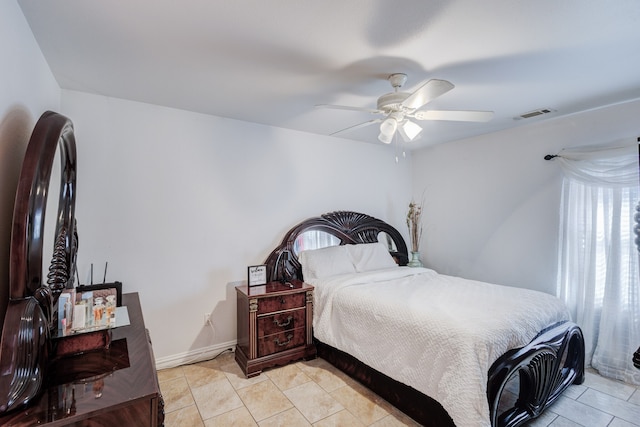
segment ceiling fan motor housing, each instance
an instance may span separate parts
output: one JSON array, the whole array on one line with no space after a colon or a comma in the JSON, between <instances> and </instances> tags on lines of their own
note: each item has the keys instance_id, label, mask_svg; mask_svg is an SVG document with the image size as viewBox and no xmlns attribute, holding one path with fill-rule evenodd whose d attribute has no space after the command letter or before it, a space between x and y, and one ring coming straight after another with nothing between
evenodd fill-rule
<instances>
[{"instance_id":1,"label":"ceiling fan motor housing","mask_svg":"<svg viewBox=\"0 0 640 427\"><path fill-rule=\"evenodd\" d=\"M388 80L393 88L396 89L401 87L406 83L407 79L407 75L403 73L396 73L389 75Z\"/></svg>"},{"instance_id":2,"label":"ceiling fan motor housing","mask_svg":"<svg viewBox=\"0 0 640 427\"><path fill-rule=\"evenodd\" d=\"M404 92L394 92L383 95L377 99L377 108L382 111L386 113L397 111L401 111L405 108L400 104L409 97L410 93Z\"/></svg>"}]
</instances>

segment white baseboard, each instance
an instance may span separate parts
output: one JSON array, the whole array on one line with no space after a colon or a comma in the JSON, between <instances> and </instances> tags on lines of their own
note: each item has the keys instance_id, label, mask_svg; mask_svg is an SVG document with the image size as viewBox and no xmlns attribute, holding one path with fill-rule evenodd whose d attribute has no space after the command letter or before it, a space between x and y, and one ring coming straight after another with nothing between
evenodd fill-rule
<instances>
[{"instance_id":1,"label":"white baseboard","mask_svg":"<svg viewBox=\"0 0 640 427\"><path fill-rule=\"evenodd\" d=\"M156 359L156 369L158 370L177 367L184 365L212 359L213 358L226 351L235 351L237 340L227 342L205 347L187 352Z\"/></svg>"}]
</instances>

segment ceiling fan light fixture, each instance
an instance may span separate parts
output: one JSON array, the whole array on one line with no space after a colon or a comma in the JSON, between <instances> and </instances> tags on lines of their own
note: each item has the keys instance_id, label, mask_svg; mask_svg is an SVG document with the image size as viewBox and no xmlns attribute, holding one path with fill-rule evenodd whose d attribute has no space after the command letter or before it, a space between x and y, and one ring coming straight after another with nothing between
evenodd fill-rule
<instances>
[{"instance_id":1,"label":"ceiling fan light fixture","mask_svg":"<svg viewBox=\"0 0 640 427\"><path fill-rule=\"evenodd\" d=\"M398 127L398 123L395 118L389 117L382 122L380 126L380 133L378 139L382 142L387 144L391 143L392 138Z\"/></svg>"},{"instance_id":2,"label":"ceiling fan light fixture","mask_svg":"<svg viewBox=\"0 0 640 427\"><path fill-rule=\"evenodd\" d=\"M393 134L388 135L381 133L380 133L378 137L378 139L382 142L386 144L390 144L392 141Z\"/></svg>"},{"instance_id":3,"label":"ceiling fan light fixture","mask_svg":"<svg viewBox=\"0 0 640 427\"><path fill-rule=\"evenodd\" d=\"M386 135L393 135L397 128L398 123L396 119L392 117L389 117L382 122L380 126L380 132Z\"/></svg>"},{"instance_id":4,"label":"ceiling fan light fixture","mask_svg":"<svg viewBox=\"0 0 640 427\"><path fill-rule=\"evenodd\" d=\"M422 130L422 127L413 122L406 120L400 127L399 131L405 141L412 141L418 137Z\"/></svg>"}]
</instances>

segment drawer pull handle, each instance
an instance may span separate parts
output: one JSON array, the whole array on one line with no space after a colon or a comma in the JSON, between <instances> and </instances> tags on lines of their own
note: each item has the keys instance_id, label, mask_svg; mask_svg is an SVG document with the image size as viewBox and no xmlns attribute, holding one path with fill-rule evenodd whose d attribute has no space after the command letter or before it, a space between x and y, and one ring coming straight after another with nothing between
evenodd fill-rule
<instances>
[{"instance_id":1,"label":"drawer pull handle","mask_svg":"<svg viewBox=\"0 0 640 427\"><path fill-rule=\"evenodd\" d=\"M284 297L283 296L280 300L280 304L284 305L285 303L286 305L286 301Z\"/></svg>"},{"instance_id":2,"label":"drawer pull handle","mask_svg":"<svg viewBox=\"0 0 640 427\"><path fill-rule=\"evenodd\" d=\"M287 345L292 341L293 335L294 334L291 334L287 336L287 341L282 343L280 342L278 337L275 338L274 341L277 345L282 347Z\"/></svg>"},{"instance_id":3,"label":"drawer pull handle","mask_svg":"<svg viewBox=\"0 0 640 427\"><path fill-rule=\"evenodd\" d=\"M294 316L289 316L286 321L287 322L280 323L277 318L273 318L275 319L273 321L276 326L281 327L285 327L292 323L293 317Z\"/></svg>"}]
</instances>

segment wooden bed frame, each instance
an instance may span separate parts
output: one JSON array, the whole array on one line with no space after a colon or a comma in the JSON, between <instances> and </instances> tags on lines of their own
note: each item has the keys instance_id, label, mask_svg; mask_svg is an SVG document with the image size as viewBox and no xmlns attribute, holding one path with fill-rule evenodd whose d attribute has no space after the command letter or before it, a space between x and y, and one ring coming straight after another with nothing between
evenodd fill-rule
<instances>
[{"instance_id":1,"label":"wooden bed frame","mask_svg":"<svg viewBox=\"0 0 640 427\"><path fill-rule=\"evenodd\" d=\"M526 346L507 352L494 363L488 373L487 395L492 427L514 427L539 416L545 408L552 404L569 385L582 383L584 379L584 339L578 326L570 321L552 325L542 331ZM362 213L347 211L338 211L305 220L288 231L281 243L271 253L265 262L268 266L269 280L288 280L292 278L303 280L301 265L294 250L295 241L304 232L312 230L324 231L338 238L341 244L356 244L383 241L390 244L390 253L400 265L406 265L408 258L407 248L403 238L395 228L385 222ZM363 384L423 425L437 427L454 426L452 419L441 405L434 399L371 368L350 355L316 340L318 355ZM516 382L517 400L505 408L502 392L513 387L512 382Z\"/></svg>"}]
</instances>

